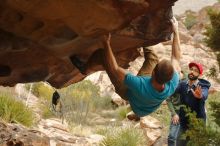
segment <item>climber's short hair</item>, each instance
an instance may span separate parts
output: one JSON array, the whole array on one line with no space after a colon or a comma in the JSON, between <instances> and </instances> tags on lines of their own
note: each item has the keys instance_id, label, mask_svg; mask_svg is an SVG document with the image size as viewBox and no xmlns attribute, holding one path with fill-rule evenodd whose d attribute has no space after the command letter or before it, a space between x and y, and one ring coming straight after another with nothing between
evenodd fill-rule
<instances>
[{"instance_id":1,"label":"climber's short hair","mask_svg":"<svg viewBox=\"0 0 220 146\"><path fill-rule=\"evenodd\" d=\"M174 70L173 66L171 62L171 61L164 59L160 61L155 67L153 71L153 75L155 80L160 84L163 84L171 80L173 76Z\"/></svg>"}]
</instances>

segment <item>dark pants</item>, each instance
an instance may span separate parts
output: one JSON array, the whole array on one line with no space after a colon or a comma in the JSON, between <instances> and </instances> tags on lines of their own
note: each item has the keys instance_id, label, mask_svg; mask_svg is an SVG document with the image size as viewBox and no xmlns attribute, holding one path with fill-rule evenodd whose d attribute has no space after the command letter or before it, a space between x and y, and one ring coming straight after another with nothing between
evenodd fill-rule
<instances>
[{"instance_id":1,"label":"dark pants","mask_svg":"<svg viewBox=\"0 0 220 146\"><path fill-rule=\"evenodd\" d=\"M170 129L168 137L168 146L186 146L189 139L187 138L188 139L183 139L182 136L182 134L184 134L186 130L184 130L182 126L179 124L175 125L171 123L170 125Z\"/></svg>"},{"instance_id":2,"label":"dark pants","mask_svg":"<svg viewBox=\"0 0 220 146\"><path fill-rule=\"evenodd\" d=\"M168 146L176 146L178 135L179 137L180 124L174 124L171 122L169 130L168 141Z\"/></svg>"}]
</instances>

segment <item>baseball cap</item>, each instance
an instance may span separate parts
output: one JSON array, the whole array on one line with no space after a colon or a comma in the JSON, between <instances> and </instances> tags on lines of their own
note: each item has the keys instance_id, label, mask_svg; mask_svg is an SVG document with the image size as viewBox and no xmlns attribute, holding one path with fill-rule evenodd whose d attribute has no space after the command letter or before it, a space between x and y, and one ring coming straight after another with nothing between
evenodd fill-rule
<instances>
[{"instance_id":1,"label":"baseball cap","mask_svg":"<svg viewBox=\"0 0 220 146\"><path fill-rule=\"evenodd\" d=\"M200 63L192 62L190 63L189 64L189 68L193 67L191 66L196 66L198 69L200 73L201 76L203 72L203 67Z\"/></svg>"}]
</instances>

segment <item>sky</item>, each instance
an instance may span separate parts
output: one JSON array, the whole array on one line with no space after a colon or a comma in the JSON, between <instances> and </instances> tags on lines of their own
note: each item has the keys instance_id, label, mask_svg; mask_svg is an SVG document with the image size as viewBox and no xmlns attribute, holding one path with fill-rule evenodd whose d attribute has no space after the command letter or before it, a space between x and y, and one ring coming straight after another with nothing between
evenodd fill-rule
<instances>
[{"instance_id":1,"label":"sky","mask_svg":"<svg viewBox=\"0 0 220 146\"><path fill-rule=\"evenodd\" d=\"M183 14L186 10L198 11L202 8L209 5L212 5L218 1L216 0L178 0L175 4L173 8L173 10L174 14L179 15L179 14Z\"/></svg>"}]
</instances>

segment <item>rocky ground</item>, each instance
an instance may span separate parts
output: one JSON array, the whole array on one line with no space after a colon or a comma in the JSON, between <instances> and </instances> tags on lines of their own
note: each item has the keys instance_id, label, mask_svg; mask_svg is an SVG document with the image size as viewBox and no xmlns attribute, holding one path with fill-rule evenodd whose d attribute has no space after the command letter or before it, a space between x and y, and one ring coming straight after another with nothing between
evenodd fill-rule
<instances>
[{"instance_id":1,"label":"rocky ground","mask_svg":"<svg viewBox=\"0 0 220 146\"><path fill-rule=\"evenodd\" d=\"M101 140L103 140L104 136L97 134L90 133L94 127L90 127L88 132L84 135L82 129L86 129L86 127L81 126L71 127L74 129L75 127L75 133L72 132L70 127L66 122L61 119L55 118L46 119L42 119L39 106L39 99L25 89L23 84L17 84L15 88L15 92L19 98L27 104L27 106L33 110L37 119L37 125L31 128L27 128L19 124L13 123L8 124L0 120L0 140L1 138L0 144L1 146L16 145L22 146L20 145L28 146L26 145L41 146L95 146L99 144ZM156 119L150 116L142 118L140 122L130 122L127 120L120 121L120 126L125 126L131 124L135 125L138 128L142 128L145 132L149 143L154 143L161 135L162 128L160 122ZM104 126L109 126L105 123L111 123L113 126L115 121L117 120L108 118L103 119L102 117L98 115L89 120L94 121L95 118L97 124ZM10 90L14 90L11 87Z\"/></svg>"}]
</instances>

